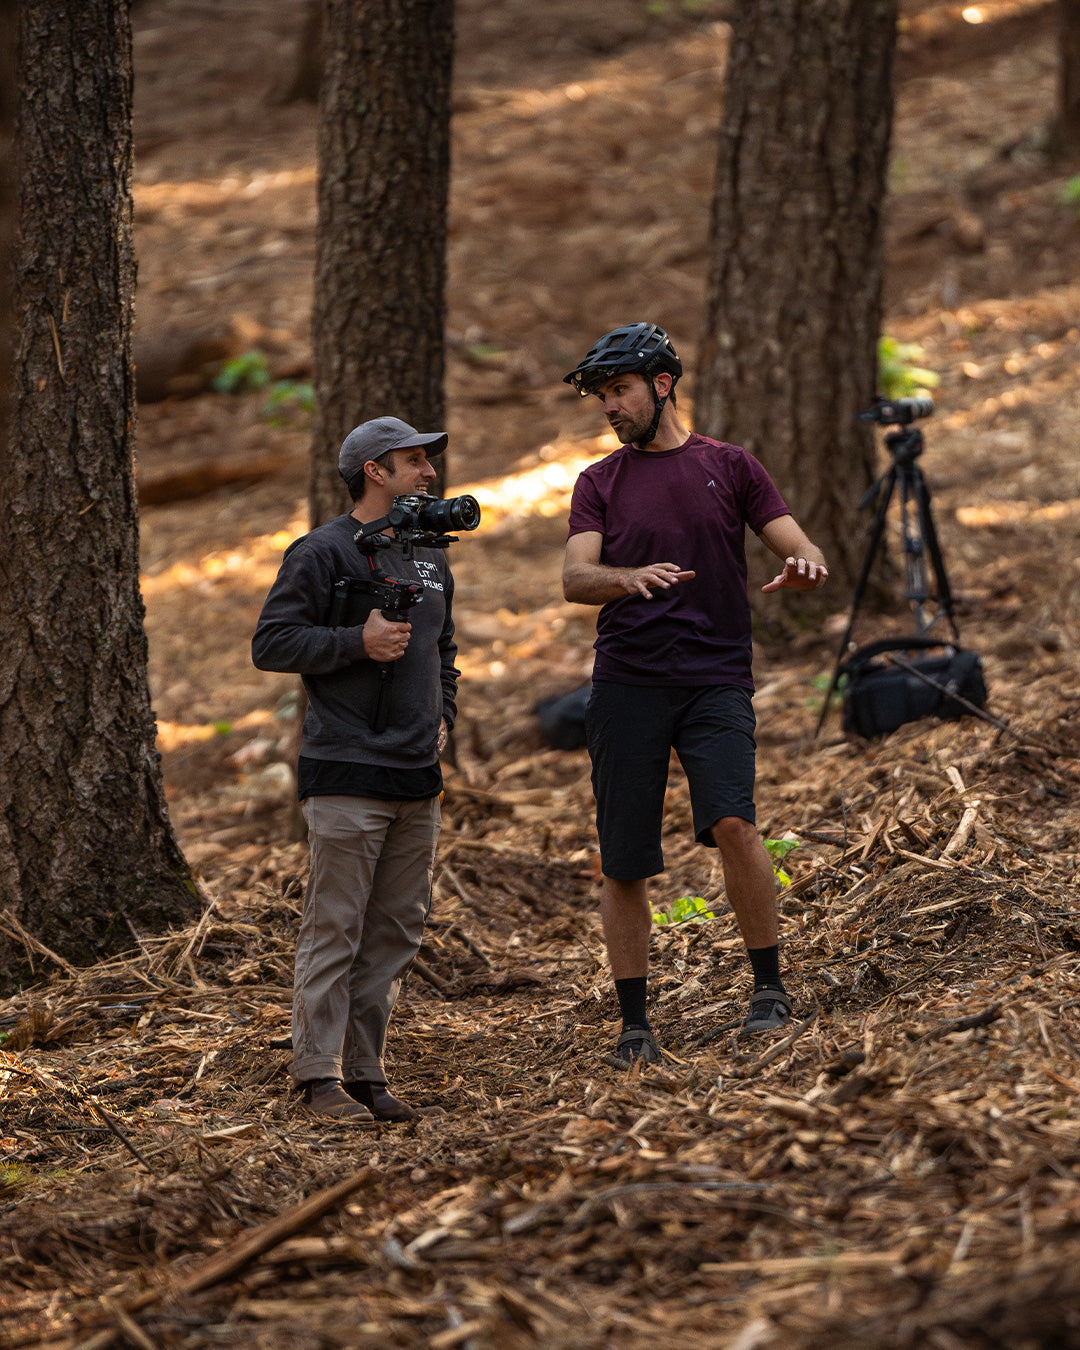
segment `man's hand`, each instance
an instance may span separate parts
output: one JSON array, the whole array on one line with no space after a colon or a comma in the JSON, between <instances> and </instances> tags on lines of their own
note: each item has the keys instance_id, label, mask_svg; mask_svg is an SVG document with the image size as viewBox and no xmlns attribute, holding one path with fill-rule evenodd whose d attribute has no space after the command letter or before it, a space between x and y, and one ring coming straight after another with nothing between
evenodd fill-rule
<instances>
[{"instance_id":1,"label":"man's hand","mask_svg":"<svg viewBox=\"0 0 1080 1350\"><path fill-rule=\"evenodd\" d=\"M370 659L382 663L392 662L400 659L408 644L411 632L411 624L407 622L393 621L385 619L379 610L374 610L363 626L363 640L365 652Z\"/></svg>"},{"instance_id":2,"label":"man's hand","mask_svg":"<svg viewBox=\"0 0 1080 1350\"><path fill-rule=\"evenodd\" d=\"M437 740L437 752L441 755L445 749L448 742L449 732L447 721L444 716L441 720Z\"/></svg>"},{"instance_id":3,"label":"man's hand","mask_svg":"<svg viewBox=\"0 0 1080 1350\"><path fill-rule=\"evenodd\" d=\"M623 585L628 595L639 594L648 599L653 598L651 593L654 588L667 589L680 582L695 579L695 571L683 570L675 563L664 562L649 565L624 574Z\"/></svg>"},{"instance_id":4,"label":"man's hand","mask_svg":"<svg viewBox=\"0 0 1080 1350\"><path fill-rule=\"evenodd\" d=\"M788 557L785 561L783 571L770 582L762 586L762 591L767 593L783 589L793 589L803 591L812 591L824 584L828 578L828 570L824 563L818 563L802 557Z\"/></svg>"}]
</instances>

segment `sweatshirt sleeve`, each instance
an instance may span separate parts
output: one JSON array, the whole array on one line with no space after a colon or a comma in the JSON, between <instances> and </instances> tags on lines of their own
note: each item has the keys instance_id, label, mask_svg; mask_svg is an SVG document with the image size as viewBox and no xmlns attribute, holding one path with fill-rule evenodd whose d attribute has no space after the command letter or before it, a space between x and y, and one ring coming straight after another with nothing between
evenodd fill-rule
<instances>
[{"instance_id":1,"label":"sweatshirt sleeve","mask_svg":"<svg viewBox=\"0 0 1080 1350\"><path fill-rule=\"evenodd\" d=\"M448 567L444 584L446 600L445 618L438 642L440 657L440 675L442 691L443 715L449 728L453 728L456 718L456 694L458 678L460 673L455 664L457 649L455 637L455 626L452 614L452 604L454 592L454 580Z\"/></svg>"},{"instance_id":2,"label":"sweatshirt sleeve","mask_svg":"<svg viewBox=\"0 0 1080 1350\"><path fill-rule=\"evenodd\" d=\"M268 671L299 674L328 674L361 660L367 660L361 627L328 627L327 622L336 577L328 557L308 544L306 538L298 541L286 551L277 577L264 603L252 641L252 660L257 669Z\"/></svg>"}]
</instances>

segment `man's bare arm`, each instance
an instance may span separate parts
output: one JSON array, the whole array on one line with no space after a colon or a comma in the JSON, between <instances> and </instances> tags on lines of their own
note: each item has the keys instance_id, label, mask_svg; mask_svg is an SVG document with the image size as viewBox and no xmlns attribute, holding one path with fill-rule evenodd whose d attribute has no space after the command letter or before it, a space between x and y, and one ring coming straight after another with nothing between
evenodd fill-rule
<instances>
[{"instance_id":1,"label":"man's bare arm","mask_svg":"<svg viewBox=\"0 0 1080 1350\"><path fill-rule=\"evenodd\" d=\"M792 516L786 515L773 519L762 529L760 537L769 549L784 562L784 569L773 580L762 587L763 593L781 589L812 590L824 584L828 578L828 571L822 551L812 543Z\"/></svg>"},{"instance_id":2,"label":"man's bare arm","mask_svg":"<svg viewBox=\"0 0 1080 1350\"><path fill-rule=\"evenodd\" d=\"M680 568L677 563L667 562L655 563L632 569L610 567L600 563L602 537L597 531L572 535L566 546L563 574L564 599L574 603L601 605L628 595L640 595L646 599L652 599L652 589L668 589L673 585L693 579L696 573Z\"/></svg>"}]
</instances>

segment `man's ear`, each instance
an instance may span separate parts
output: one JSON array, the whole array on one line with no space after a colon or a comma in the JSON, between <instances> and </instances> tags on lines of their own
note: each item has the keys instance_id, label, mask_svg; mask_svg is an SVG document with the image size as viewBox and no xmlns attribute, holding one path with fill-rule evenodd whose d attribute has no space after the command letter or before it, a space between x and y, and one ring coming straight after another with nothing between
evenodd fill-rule
<instances>
[{"instance_id":1,"label":"man's ear","mask_svg":"<svg viewBox=\"0 0 1080 1350\"><path fill-rule=\"evenodd\" d=\"M659 399L665 399L670 393L674 383L672 375L664 370L656 374L653 378L653 386Z\"/></svg>"}]
</instances>

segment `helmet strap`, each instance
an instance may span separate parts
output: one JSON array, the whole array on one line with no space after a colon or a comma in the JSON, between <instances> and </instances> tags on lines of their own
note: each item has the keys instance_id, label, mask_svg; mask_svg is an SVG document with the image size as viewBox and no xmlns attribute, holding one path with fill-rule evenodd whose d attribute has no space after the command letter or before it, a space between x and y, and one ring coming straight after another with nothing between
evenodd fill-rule
<instances>
[{"instance_id":1,"label":"helmet strap","mask_svg":"<svg viewBox=\"0 0 1080 1350\"><path fill-rule=\"evenodd\" d=\"M658 430L663 411L670 393L662 398L657 393L654 377L650 375L647 378L654 397L654 415L646 433L639 443L642 446L646 446L654 440Z\"/></svg>"}]
</instances>

